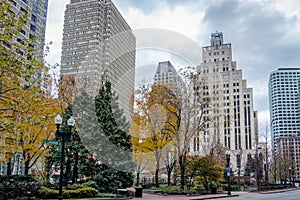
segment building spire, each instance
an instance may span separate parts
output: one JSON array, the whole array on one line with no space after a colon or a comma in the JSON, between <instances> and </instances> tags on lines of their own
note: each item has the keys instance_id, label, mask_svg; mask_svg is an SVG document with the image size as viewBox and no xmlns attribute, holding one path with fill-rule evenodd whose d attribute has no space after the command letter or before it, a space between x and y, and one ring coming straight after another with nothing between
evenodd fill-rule
<instances>
[{"instance_id":1,"label":"building spire","mask_svg":"<svg viewBox=\"0 0 300 200\"><path fill-rule=\"evenodd\" d=\"M216 31L215 33L211 33L211 46L215 47L215 49L216 49L223 44L223 33L221 32Z\"/></svg>"}]
</instances>

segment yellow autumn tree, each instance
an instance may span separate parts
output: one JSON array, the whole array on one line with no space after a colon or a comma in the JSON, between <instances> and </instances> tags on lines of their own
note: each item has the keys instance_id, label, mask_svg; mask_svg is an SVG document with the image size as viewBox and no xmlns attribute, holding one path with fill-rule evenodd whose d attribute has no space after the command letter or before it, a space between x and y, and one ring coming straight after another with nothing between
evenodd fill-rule
<instances>
[{"instance_id":1,"label":"yellow autumn tree","mask_svg":"<svg viewBox=\"0 0 300 200\"><path fill-rule=\"evenodd\" d=\"M170 145L173 139L179 128L179 123L178 118L179 112L177 104L178 102L177 98L169 88L163 85L154 85L150 88L141 87L137 92L139 96L135 102L135 109L133 121L134 122L132 126L137 126L131 129L133 138L133 148L135 152L154 153L155 161L155 173L156 187L159 187L158 179L160 164L162 153L162 149L168 145Z\"/></svg>"},{"instance_id":2,"label":"yellow autumn tree","mask_svg":"<svg viewBox=\"0 0 300 200\"><path fill-rule=\"evenodd\" d=\"M13 169L12 157L17 154L22 155L25 166L25 173L28 173L30 168L44 155L45 149L43 144L43 140L51 138L53 134L50 133L54 131L53 119L55 114L59 113L60 107L56 105L56 101L47 96L44 87L48 86L47 71L42 57L39 55L34 47L35 38L26 38L20 33L27 22L28 17L26 11L20 11L20 13L12 13L9 2L5 0L0 3L0 98L0 141L1 145L0 150L0 162L5 162L8 167L7 175L10 175Z\"/></svg>"}]
</instances>

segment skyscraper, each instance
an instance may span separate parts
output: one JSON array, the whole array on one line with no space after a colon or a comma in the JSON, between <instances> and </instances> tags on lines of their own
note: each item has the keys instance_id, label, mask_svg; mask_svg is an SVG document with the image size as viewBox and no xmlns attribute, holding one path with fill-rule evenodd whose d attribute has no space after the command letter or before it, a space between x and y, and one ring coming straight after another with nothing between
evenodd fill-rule
<instances>
[{"instance_id":1,"label":"skyscraper","mask_svg":"<svg viewBox=\"0 0 300 200\"><path fill-rule=\"evenodd\" d=\"M271 127L272 147L277 148L275 144L279 137L295 136L299 133L300 127L300 119L299 92L300 80L299 82L300 74L300 68L280 68L272 72L271 73L269 79L269 99L270 117Z\"/></svg>"},{"instance_id":2,"label":"skyscraper","mask_svg":"<svg viewBox=\"0 0 300 200\"><path fill-rule=\"evenodd\" d=\"M10 12L16 14L16 15L20 12L27 12L28 10L28 21L27 25L22 27L21 34L19 35L25 38L35 38L35 48L37 49L38 55L38 56L42 56L43 54L43 50L45 42L45 36L46 24L47 16L48 4L48 0L42 0L44 1L38 0L7 0L12 4ZM21 43L21 45L24 41L20 38L15 38L15 42Z\"/></svg>"},{"instance_id":3,"label":"skyscraper","mask_svg":"<svg viewBox=\"0 0 300 200\"><path fill-rule=\"evenodd\" d=\"M73 87L75 92L70 95L74 96L78 89L83 88L92 95L95 95L104 81L111 81L113 90L119 95L119 101L120 105L128 115L131 109L130 99L134 88L135 60L135 47L136 41L131 29L119 12L111 0L71 0L66 9L65 14L63 40L62 46L61 69L61 73L63 76L63 81L71 81Z\"/></svg>"},{"instance_id":4,"label":"skyscraper","mask_svg":"<svg viewBox=\"0 0 300 200\"><path fill-rule=\"evenodd\" d=\"M26 20L26 24L21 27L20 33L16 33L12 31L8 33L12 35L12 40L8 39L1 40L1 45L6 43L5 47L8 47L8 50L13 51L17 50L16 52L26 59L30 60L31 56L36 56L36 60L37 59L41 61L43 58L43 51L44 47L46 23L48 6L48 0L38 1L40 0L7 0L6 2L10 3L9 13L13 16L28 16L28 18L22 18L22 20ZM24 174L25 170L23 159L23 154L20 152L14 152L10 161L8 159L5 155L12 152L5 150L0 152L0 175L6 175L7 173L11 174L16 175ZM0 142L2 146L8 145L15 146L15 143L10 144L5 141L10 141L11 138L4 139L0 137ZM28 56L28 47L33 47L35 51L33 55ZM11 47L15 45L7 45L6 41L7 42L15 44L19 48ZM7 34L0 28L1 34ZM1 5L5 1L0 0ZM46 89L40 85L42 90ZM18 79L23 83L23 79ZM2 134L7 138L6 134ZM37 77L40 81L40 76ZM4 35L5 38L8 35ZM2 74L4 77L6 76Z\"/></svg>"},{"instance_id":5,"label":"skyscraper","mask_svg":"<svg viewBox=\"0 0 300 200\"><path fill-rule=\"evenodd\" d=\"M191 142L191 153L197 154L198 153L209 154L209 153L217 155L224 151L218 152L221 147L231 151L231 162L235 170L242 167L242 173L249 153L253 155L258 141L257 113L253 108L253 93L252 88L247 88L247 81L242 78L242 70L237 69L236 62L232 60L232 49L230 43L226 44L223 41L223 34L220 32L211 33L211 45L202 48L202 63L198 66L197 71L200 76L199 81L202 81L202 87L198 89L203 94L209 96L211 106L207 109L206 114L210 121L204 134L195 136L194 140L200 142L201 146ZM239 166L240 160L242 164Z\"/></svg>"},{"instance_id":6,"label":"skyscraper","mask_svg":"<svg viewBox=\"0 0 300 200\"><path fill-rule=\"evenodd\" d=\"M179 82L180 78L176 71L174 67L171 63L170 61L162 61L164 62L159 62L156 73L155 72L154 80L154 84L168 84L170 85L175 84Z\"/></svg>"}]
</instances>

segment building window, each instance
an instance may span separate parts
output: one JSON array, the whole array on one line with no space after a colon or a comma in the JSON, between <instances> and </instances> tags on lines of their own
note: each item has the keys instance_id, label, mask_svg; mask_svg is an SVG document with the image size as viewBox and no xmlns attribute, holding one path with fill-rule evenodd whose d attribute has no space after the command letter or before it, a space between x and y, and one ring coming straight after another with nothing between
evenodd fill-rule
<instances>
[{"instance_id":1,"label":"building window","mask_svg":"<svg viewBox=\"0 0 300 200\"><path fill-rule=\"evenodd\" d=\"M30 26L30 31L31 29L34 33L36 30L36 26L32 24Z\"/></svg>"},{"instance_id":2,"label":"building window","mask_svg":"<svg viewBox=\"0 0 300 200\"><path fill-rule=\"evenodd\" d=\"M31 19L33 22L37 22L37 17L35 15L31 15Z\"/></svg>"}]
</instances>

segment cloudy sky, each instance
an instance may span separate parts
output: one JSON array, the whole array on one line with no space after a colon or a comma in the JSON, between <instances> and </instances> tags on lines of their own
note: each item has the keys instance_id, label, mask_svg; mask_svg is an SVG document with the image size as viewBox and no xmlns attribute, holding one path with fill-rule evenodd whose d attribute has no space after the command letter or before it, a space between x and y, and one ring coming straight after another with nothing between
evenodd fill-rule
<instances>
[{"instance_id":1,"label":"cloudy sky","mask_svg":"<svg viewBox=\"0 0 300 200\"><path fill-rule=\"evenodd\" d=\"M145 36L144 32L139 30L145 30L149 29L160 30L164 29L174 36L171 41L188 41L199 46L199 50L190 51L194 55L189 59L177 52L173 53L162 51L159 45L149 50L144 49L137 53L137 68L142 65L154 64L154 67L159 61L166 60L171 60L175 66L179 65L185 62L189 64L197 66L201 61L201 47L210 45L210 33L217 31L223 32L224 42L232 44L233 52L233 58L237 63L237 68L243 70L243 78L247 80L248 86L253 88L255 108L259 113L259 131L261 135L265 133L266 124L269 120L268 101L268 79L270 72L280 67L300 67L300 8L298 0L183 0L112 0L128 23L137 34ZM60 59L61 46L63 26L63 20L65 7L69 0L49 0L48 17L46 36L46 40L52 42L49 55L47 59L50 64L59 63ZM158 44L162 41L155 40Z\"/></svg>"}]
</instances>

